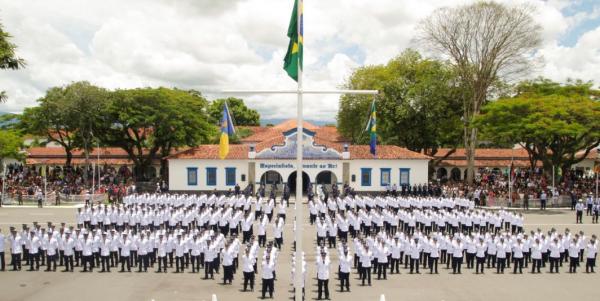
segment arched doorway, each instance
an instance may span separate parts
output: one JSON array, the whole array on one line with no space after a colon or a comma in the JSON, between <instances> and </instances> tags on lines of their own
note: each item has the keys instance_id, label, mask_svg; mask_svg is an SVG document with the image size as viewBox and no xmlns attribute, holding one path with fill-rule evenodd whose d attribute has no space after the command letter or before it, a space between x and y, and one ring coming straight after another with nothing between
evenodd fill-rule
<instances>
[{"instance_id":1,"label":"arched doorway","mask_svg":"<svg viewBox=\"0 0 600 301\"><path fill-rule=\"evenodd\" d=\"M337 178L335 174L333 172L329 171L321 171L321 172L317 174L316 179L315 181L317 185L326 185L337 184Z\"/></svg>"},{"instance_id":2,"label":"arched doorway","mask_svg":"<svg viewBox=\"0 0 600 301\"><path fill-rule=\"evenodd\" d=\"M436 178L442 181L446 180L448 175L447 176L447 172L446 168L443 167L439 167L436 173Z\"/></svg>"},{"instance_id":3,"label":"arched doorway","mask_svg":"<svg viewBox=\"0 0 600 301\"><path fill-rule=\"evenodd\" d=\"M282 176L277 171L271 170L266 172L261 176L260 183L265 186L274 184L279 185L277 184L282 184L283 182Z\"/></svg>"},{"instance_id":4,"label":"arched doorway","mask_svg":"<svg viewBox=\"0 0 600 301\"><path fill-rule=\"evenodd\" d=\"M296 187L296 178L297 172L295 171L290 174L290 175L287 182L291 193L295 193ZM310 184L310 179L307 173L303 171L302 180L302 187L303 193L307 193L309 182Z\"/></svg>"},{"instance_id":5,"label":"arched doorway","mask_svg":"<svg viewBox=\"0 0 600 301\"><path fill-rule=\"evenodd\" d=\"M461 172L459 168L456 167L451 170L451 180L454 181L460 181L461 179Z\"/></svg>"}]
</instances>

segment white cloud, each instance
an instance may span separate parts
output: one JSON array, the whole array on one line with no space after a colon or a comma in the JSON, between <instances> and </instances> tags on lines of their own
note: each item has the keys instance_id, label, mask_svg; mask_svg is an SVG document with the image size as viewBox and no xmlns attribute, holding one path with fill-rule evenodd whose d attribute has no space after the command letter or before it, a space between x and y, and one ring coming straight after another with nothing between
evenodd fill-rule
<instances>
[{"instance_id":1,"label":"white cloud","mask_svg":"<svg viewBox=\"0 0 600 301\"><path fill-rule=\"evenodd\" d=\"M296 87L281 68L288 41L286 33L293 0L159 0L155 1L129 0L82 1L78 0L0 0L0 18L6 30L15 36L13 40L19 47L17 53L28 61L25 70L0 72L0 88L9 92L9 102L0 105L0 111L19 111L28 106L33 106L49 87L84 80L112 89L145 86L170 86L199 89L211 98L220 96L211 92L223 89L290 89ZM470 3L472 0L365 0L319 1L305 1L305 88L329 89L338 88L358 65L384 63L410 46L418 22L439 7ZM528 3L537 8L535 18L543 27L544 45L539 54L544 57L546 65L538 73L557 80L573 77L587 80L599 77L600 63L600 29L586 32L573 47L560 46L558 40L573 27L598 15L598 11L583 12L567 17L560 11L574 4L566 0L501 0L508 3ZM296 114L294 95L256 95L245 97L250 106L257 108L265 118L289 118ZM307 118L331 121L335 119L338 104L337 96L306 96L304 112Z\"/></svg>"}]
</instances>

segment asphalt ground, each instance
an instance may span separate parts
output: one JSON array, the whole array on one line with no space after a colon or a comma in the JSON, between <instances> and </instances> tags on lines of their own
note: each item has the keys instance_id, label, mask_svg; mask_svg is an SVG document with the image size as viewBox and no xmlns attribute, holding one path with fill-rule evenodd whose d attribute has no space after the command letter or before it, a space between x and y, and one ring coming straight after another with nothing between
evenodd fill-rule
<instances>
[{"instance_id":1,"label":"asphalt ground","mask_svg":"<svg viewBox=\"0 0 600 301\"><path fill-rule=\"evenodd\" d=\"M580 267L577 274L568 274L568 265L562 266L560 274L548 274L548 268L543 269L542 274L530 274L528 269L522 274L515 275L509 272L499 275L488 269L484 275L477 275L463 264L463 274L453 275L440 264L440 275L430 275L423 269L421 274L408 274L407 270L401 268L401 274L389 275L387 280L372 280L372 286L361 286L355 271L350 276L351 292L340 293L337 278L337 251L331 250L331 264L330 299L335 300L380 300L380 295L384 294L387 300L483 300L487 301L528 300L579 300L600 300L600 273L586 275L584 265ZM203 271L199 274L185 273L176 275L171 268L168 274L156 274L152 268L148 273L119 273L114 270L110 273L99 273L97 268L93 273L81 273L77 267L74 273L13 271L0 272L0 300L84 300L88 301L103 300L211 300L212 294L216 294L219 300L260 300L260 270L257 279L254 292L242 292L242 274L239 269L232 285L222 285L219 279L223 274L215 274L215 280L202 280ZM34 221L74 224L75 218L75 208L0 208L0 227L6 236L10 226L20 227L22 223L30 224ZM600 234L600 225L591 223L591 217L584 216L584 224L575 224L574 212L567 210L550 210L542 212L534 210L525 213L525 230L541 228L546 231L553 227L562 232L566 227L574 231L584 231L588 238L592 234ZM275 300L293 300L291 281L292 229L289 217L284 234L284 246L277 264L277 280L275 284ZM308 276L306 286L306 300L313 300L317 298L315 254L316 229L305 222L304 227L303 243L307 258ZM7 265L11 257L6 249ZM288 216L293 215L294 210L289 209Z\"/></svg>"}]
</instances>

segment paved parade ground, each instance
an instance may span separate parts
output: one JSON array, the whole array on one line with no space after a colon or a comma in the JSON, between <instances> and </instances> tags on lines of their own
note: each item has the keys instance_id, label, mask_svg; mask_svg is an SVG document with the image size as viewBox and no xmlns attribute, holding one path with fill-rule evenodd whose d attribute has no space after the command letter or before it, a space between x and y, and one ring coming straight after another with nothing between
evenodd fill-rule
<instances>
[{"instance_id":1,"label":"paved parade ground","mask_svg":"<svg viewBox=\"0 0 600 301\"><path fill-rule=\"evenodd\" d=\"M335 277L337 270L337 251L331 250L331 274L330 287L332 300L379 300L380 294L385 294L387 300L483 300L487 301L526 300L596 300L600 299L597 285L600 280L600 274L585 274L585 262L578 270L578 274L568 274L568 265L562 266L560 274L549 274L546 267L541 274L530 275L528 268L523 275L504 274L498 275L487 269L485 275L475 275L473 270L467 270L463 264L463 275L450 275L444 265L440 265L440 275L431 275L422 270L422 274L412 275L402 268L400 275L388 275L388 280L373 280L373 286L360 286L356 273L351 274L351 293L339 293L338 281ZM172 268L167 275L154 273L156 267L147 273L118 273L115 268L111 273L80 273L81 267L74 272L0 272L0 300L103 300L211 300L211 295L216 294L220 300L256 300L260 298L260 272L258 276L254 292L241 292L242 273L238 270L232 285L222 285L218 279L223 275L215 275L215 280L202 280L203 274L191 274L188 269L185 274L174 274ZM75 219L75 208L8 208L0 208L0 226L7 237L9 226L19 227L23 223L37 221L44 224L48 221L73 223ZM540 228L546 231L553 227L562 232L566 226L573 231L583 230L588 237L594 234L600 234L600 225L591 225L591 218L584 216L584 225L576 225L573 211L563 210L550 210L543 212L537 211L526 212L525 225L527 230ZM275 286L275 300L293 300L290 283L292 226L289 219L284 235L284 246L277 265L277 280ZM314 263L316 229L305 222L304 242L308 267L306 300L316 300L316 267ZM7 249L7 265L11 257ZM294 210L289 210L289 216Z\"/></svg>"}]
</instances>

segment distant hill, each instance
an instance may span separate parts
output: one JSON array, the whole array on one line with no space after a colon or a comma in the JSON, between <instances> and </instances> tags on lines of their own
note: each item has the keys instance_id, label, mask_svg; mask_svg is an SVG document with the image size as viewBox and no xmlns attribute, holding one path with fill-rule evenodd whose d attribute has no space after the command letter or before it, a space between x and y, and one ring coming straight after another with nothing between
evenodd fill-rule
<instances>
[{"instance_id":1,"label":"distant hill","mask_svg":"<svg viewBox=\"0 0 600 301\"><path fill-rule=\"evenodd\" d=\"M260 125L262 126L266 126L267 124L271 124L276 125L283 122L287 120L289 120L289 118L283 119L278 119L274 118L276 119L261 119L260 121ZM336 122L334 120L333 122L321 121L305 119L304 121L309 122L315 125L321 126L329 124L336 124Z\"/></svg>"}]
</instances>

